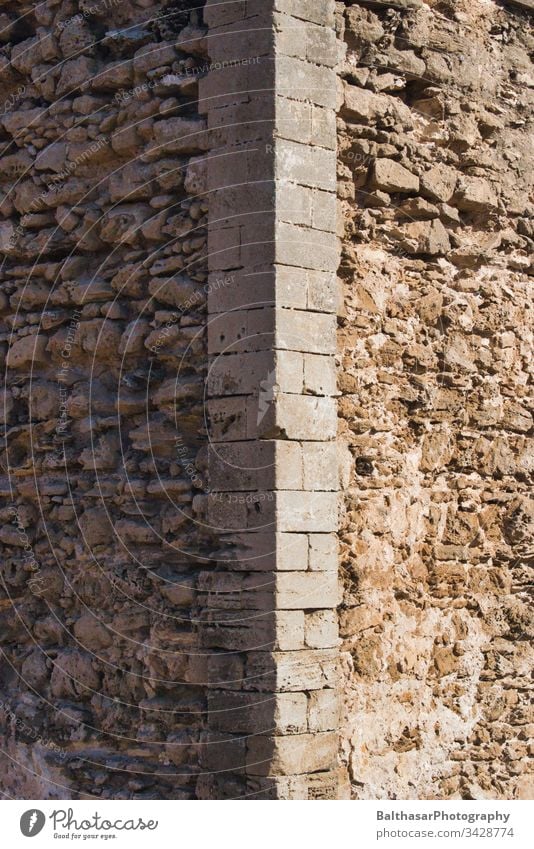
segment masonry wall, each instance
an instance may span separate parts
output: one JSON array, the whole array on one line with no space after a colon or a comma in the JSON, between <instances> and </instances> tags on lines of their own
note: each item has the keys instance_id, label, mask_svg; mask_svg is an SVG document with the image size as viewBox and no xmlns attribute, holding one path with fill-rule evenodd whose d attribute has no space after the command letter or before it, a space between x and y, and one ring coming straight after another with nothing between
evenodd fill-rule
<instances>
[{"instance_id":1,"label":"masonry wall","mask_svg":"<svg viewBox=\"0 0 534 849\"><path fill-rule=\"evenodd\" d=\"M1 6L0 225L2 339L5 367L1 485L2 791L17 798L321 799L352 798L529 798L529 627L527 558L532 521L529 393L532 353L528 287L531 268L532 86L530 0L468 2L264 0L49 4Z\"/></svg>"},{"instance_id":2,"label":"masonry wall","mask_svg":"<svg viewBox=\"0 0 534 849\"><path fill-rule=\"evenodd\" d=\"M205 325L207 291L205 164L205 120L198 115L198 82L208 60L200 3L96 2L90 3L1 4L2 90L0 125L2 199L0 227L2 344L4 359L1 540L2 608L2 790L16 798L186 798L195 797L201 738L206 720L206 658L197 641L197 578L214 545L198 511L207 488L203 396L207 363Z\"/></svg>"},{"instance_id":3,"label":"masonry wall","mask_svg":"<svg viewBox=\"0 0 534 849\"><path fill-rule=\"evenodd\" d=\"M347 51L340 69L339 152L339 194L344 226L343 255L339 271L343 300L339 332L340 437L350 471L340 528L344 598L340 609L343 708L341 758L349 770L353 798L532 798L532 716L529 700L531 610L528 606L528 554L533 523L531 429L532 318L531 314L532 186L532 21L526 3L398 1L394 3L370 2L337 3L337 29Z\"/></svg>"}]
</instances>

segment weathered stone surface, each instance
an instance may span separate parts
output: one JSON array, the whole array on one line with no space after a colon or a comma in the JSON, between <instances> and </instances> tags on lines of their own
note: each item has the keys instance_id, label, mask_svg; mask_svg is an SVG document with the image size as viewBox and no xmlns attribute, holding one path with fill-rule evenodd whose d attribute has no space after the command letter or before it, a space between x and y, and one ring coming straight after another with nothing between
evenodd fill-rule
<instances>
[{"instance_id":1,"label":"weathered stone surface","mask_svg":"<svg viewBox=\"0 0 534 849\"><path fill-rule=\"evenodd\" d=\"M346 61L340 69L346 95L338 114L338 193L344 221L343 257L339 271L344 296L339 318L339 438L349 446L352 459L339 535L343 598L339 619L341 639L341 760L350 768L352 798L515 799L532 792L525 748L531 711L525 689L528 666L532 664L531 631L525 625L528 583L531 579L524 533L531 522L524 509L532 489L532 463L524 467L525 434L531 431L527 385L532 361L527 269L532 233L522 222L533 171L523 111L532 109L532 64L525 47L532 37L532 22L519 3L474 3L339 2L339 20L345 20ZM392 160L420 177L420 189L396 208L374 179L374 163ZM488 29L508 34L497 50L487 37ZM395 37L385 48L385 31L393 15ZM306 620L306 640L313 639L315 621Z\"/></svg>"},{"instance_id":2,"label":"weathered stone surface","mask_svg":"<svg viewBox=\"0 0 534 849\"><path fill-rule=\"evenodd\" d=\"M389 192L411 193L419 191L419 178L395 161L387 159L378 159L374 164L373 178L374 186L379 189Z\"/></svg>"}]
</instances>

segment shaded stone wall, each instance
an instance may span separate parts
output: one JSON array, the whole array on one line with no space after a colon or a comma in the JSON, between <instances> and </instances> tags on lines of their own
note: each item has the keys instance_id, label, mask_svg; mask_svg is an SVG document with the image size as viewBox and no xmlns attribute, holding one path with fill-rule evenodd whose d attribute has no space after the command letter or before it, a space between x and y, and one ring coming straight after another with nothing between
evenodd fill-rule
<instances>
[{"instance_id":1,"label":"shaded stone wall","mask_svg":"<svg viewBox=\"0 0 534 849\"><path fill-rule=\"evenodd\" d=\"M339 334L340 441L349 451L351 473L341 523L343 603L340 609L343 668L342 761L348 765L354 798L532 798L529 691L532 657L527 648L532 616L527 604L529 535L532 531L531 375L532 369L531 265L532 93L532 22L524 3L400 1L337 3L337 31L347 50L340 70L339 193L344 225L343 257L340 268L343 302Z\"/></svg>"},{"instance_id":2,"label":"shaded stone wall","mask_svg":"<svg viewBox=\"0 0 534 849\"><path fill-rule=\"evenodd\" d=\"M207 663L197 638L197 575L214 545L198 514L207 488L203 397L206 368L205 320L207 289L204 119L197 114L198 78L205 73L207 46L199 2L51 2L38 4L2 3L0 128L2 199L0 224L2 349L6 355L3 412L1 544L2 606L2 788L12 797L188 798L195 795L201 737L205 724Z\"/></svg>"}]
</instances>

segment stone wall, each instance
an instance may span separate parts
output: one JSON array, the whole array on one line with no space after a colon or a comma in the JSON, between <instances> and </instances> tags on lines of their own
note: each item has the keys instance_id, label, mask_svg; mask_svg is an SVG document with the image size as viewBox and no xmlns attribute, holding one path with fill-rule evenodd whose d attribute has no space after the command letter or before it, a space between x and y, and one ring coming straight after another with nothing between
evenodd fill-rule
<instances>
[{"instance_id":1,"label":"stone wall","mask_svg":"<svg viewBox=\"0 0 534 849\"><path fill-rule=\"evenodd\" d=\"M201 738L206 718L206 659L197 642L197 578L214 544L197 514L195 496L206 491L203 386L207 369L205 323L208 280L206 263L205 120L197 114L198 82L207 62L207 43L198 2L50 2L38 4L2 3L2 97L0 123L2 202L0 221L2 349L7 352L3 404L1 570L2 578L2 788L17 798L188 798L195 795Z\"/></svg>"},{"instance_id":2,"label":"stone wall","mask_svg":"<svg viewBox=\"0 0 534 849\"><path fill-rule=\"evenodd\" d=\"M0 514L2 790L15 798L321 799L348 798L529 798L529 781L527 556L532 522L529 387L532 353L527 291L532 243L529 127L532 105L530 0L413 0L345 2L306 0L49 1L38 6L1 3L0 228L2 341L5 364ZM336 385L336 313L339 369Z\"/></svg>"},{"instance_id":3,"label":"stone wall","mask_svg":"<svg viewBox=\"0 0 534 849\"><path fill-rule=\"evenodd\" d=\"M341 524L343 600L340 610L343 680L342 760L349 768L353 798L532 798L533 788L529 764L532 716L529 701L531 611L527 607L529 535L533 528L531 427L532 318L529 314L532 237L532 116L534 73L529 57L534 43L527 3L397 0L393 2L337 2L337 29L347 53L340 69L339 192L344 224L343 255L340 268L343 302L339 333L340 442L349 450L351 474Z\"/></svg>"}]
</instances>

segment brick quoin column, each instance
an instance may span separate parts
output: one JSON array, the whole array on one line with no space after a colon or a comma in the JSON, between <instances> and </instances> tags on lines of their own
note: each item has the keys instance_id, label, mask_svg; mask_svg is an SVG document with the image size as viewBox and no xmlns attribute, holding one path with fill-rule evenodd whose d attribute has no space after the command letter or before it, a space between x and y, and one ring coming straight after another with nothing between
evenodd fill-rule
<instances>
[{"instance_id":1,"label":"brick quoin column","mask_svg":"<svg viewBox=\"0 0 534 849\"><path fill-rule=\"evenodd\" d=\"M209 373L206 402L210 436L207 522L217 533L221 543L213 568L202 575L201 641L209 656L209 717L198 795L204 798L331 799L339 797L336 674L338 639L336 608L339 599L337 542L338 498L337 421L335 395L336 272L340 258L336 227L336 45L333 2L310 0L244 0L221 3L207 1L211 70L201 85L200 108L207 117L210 140L207 174L209 209Z\"/></svg>"}]
</instances>

